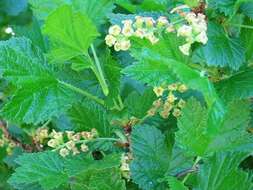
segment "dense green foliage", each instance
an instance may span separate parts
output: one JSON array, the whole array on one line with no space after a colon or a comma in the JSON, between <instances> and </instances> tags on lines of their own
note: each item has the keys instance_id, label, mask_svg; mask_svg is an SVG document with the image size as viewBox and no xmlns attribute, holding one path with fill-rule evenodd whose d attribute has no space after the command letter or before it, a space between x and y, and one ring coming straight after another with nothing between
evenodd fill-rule
<instances>
[{"instance_id":1,"label":"dense green foliage","mask_svg":"<svg viewBox=\"0 0 253 190\"><path fill-rule=\"evenodd\" d=\"M253 146L253 0L83 0L1 0L0 5L0 71L1 75L0 138L0 190L191 190L252 190Z\"/></svg>"}]
</instances>

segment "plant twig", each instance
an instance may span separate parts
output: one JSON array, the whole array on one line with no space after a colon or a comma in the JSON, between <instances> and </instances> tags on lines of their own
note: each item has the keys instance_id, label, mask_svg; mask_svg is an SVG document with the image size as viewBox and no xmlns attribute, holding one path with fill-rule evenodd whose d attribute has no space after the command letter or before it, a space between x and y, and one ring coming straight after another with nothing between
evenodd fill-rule
<instances>
[{"instance_id":1,"label":"plant twig","mask_svg":"<svg viewBox=\"0 0 253 190\"><path fill-rule=\"evenodd\" d=\"M200 160L201 160L201 157L198 156L195 161L191 169L194 170L196 170L197 165ZM182 181L182 183L185 183L191 174L193 172L188 172Z\"/></svg>"},{"instance_id":2,"label":"plant twig","mask_svg":"<svg viewBox=\"0 0 253 190\"><path fill-rule=\"evenodd\" d=\"M0 121L0 129L2 130L4 137L10 141L10 142L15 144L16 145L20 147L26 151L29 152L33 152L35 148L32 146L28 144L24 144L10 134L7 128L7 124L3 121Z\"/></svg>"}]
</instances>

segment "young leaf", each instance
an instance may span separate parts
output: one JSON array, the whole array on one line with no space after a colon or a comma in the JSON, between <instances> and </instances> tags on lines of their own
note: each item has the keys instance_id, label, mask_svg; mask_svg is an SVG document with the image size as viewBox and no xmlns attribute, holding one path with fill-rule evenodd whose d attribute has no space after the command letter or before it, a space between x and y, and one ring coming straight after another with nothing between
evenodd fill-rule
<instances>
[{"instance_id":1,"label":"young leaf","mask_svg":"<svg viewBox=\"0 0 253 190\"><path fill-rule=\"evenodd\" d=\"M166 185L165 183L159 183L157 179L163 178L165 174L169 167L169 151L166 146L165 141L165 137L159 130L154 127L146 125L140 126L135 126L131 136L132 148L134 159L130 165L131 173L134 182L138 184L141 189L148 190L161 190L165 189Z\"/></svg>"},{"instance_id":2,"label":"young leaf","mask_svg":"<svg viewBox=\"0 0 253 190\"><path fill-rule=\"evenodd\" d=\"M250 178L248 174L242 170L238 169L240 162L245 158L247 154L238 152L232 153L228 153L224 152L226 153L219 153L215 154L211 157L204 161L204 164L200 167L200 171L198 175L198 180L199 184L197 188L193 189L196 190L239 190L237 189L244 190L250 190L252 187L252 183Z\"/></svg>"},{"instance_id":3,"label":"young leaf","mask_svg":"<svg viewBox=\"0 0 253 190\"><path fill-rule=\"evenodd\" d=\"M79 12L75 13L72 8L72 7L68 5L64 5L59 8L49 15L45 23L44 29L44 33L49 36L52 46L51 54L53 61L57 61L62 62L66 61L79 55L83 55L87 54L87 50L93 41L99 34L96 28L92 22L87 16L83 15Z\"/></svg>"},{"instance_id":4,"label":"young leaf","mask_svg":"<svg viewBox=\"0 0 253 190\"><path fill-rule=\"evenodd\" d=\"M68 177L65 171L64 170L64 166L63 161L57 153L53 152L41 152L43 153L38 153L24 154L21 156L16 160L20 167L18 167L15 171L15 172L9 180L9 183L15 187L21 185L30 185L35 183L39 183L43 189L48 190L54 189L58 187L63 184L66 184L68 181Z\"/></svg>"}]
</instances>

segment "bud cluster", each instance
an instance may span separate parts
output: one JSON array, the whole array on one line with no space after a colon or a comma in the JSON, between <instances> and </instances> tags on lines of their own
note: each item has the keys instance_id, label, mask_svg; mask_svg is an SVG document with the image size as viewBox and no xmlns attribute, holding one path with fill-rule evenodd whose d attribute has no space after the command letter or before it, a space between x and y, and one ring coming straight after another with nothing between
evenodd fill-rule
<instances>
[{"instance_id":1,"label":"bud cluster","mask_svg":"<svg viewBox=\"0 0 253 190\"><path fill-rule=\"evenodd\" d=\"M190 50L191 46L194 42L198 42L204 44L206 44L208 40L207 33L207 24L205 19L206 19L205 15L204 15L200 13L196 14L192 12L190 12L184 15L184 18L187 22L187 24L185 24L178 28L177 33L178 37L179 36L185 37L187 43L179 47L180 50L183 54L188 55L190 54Z\"/></svg>"},{"instance_id":2,"label":"bud cluster","mask_svg":"<svg viewBox=\"0 0 253 190\"><path fill-rule=\"evenodd\" d=\"M129 165L132 159L133 159L131 153L123 153L121 157L121 163L120 170L123 177L129 180L130 180L130 169Z\"/></svg>"},{"instance_id":3,"label":"bud cluster","mask_svg":"<svg viewBox=\"0 0 253 190\"><path fill-rule=\"evenodd\" d=\"M0 148L1 148L5 147L6 149L7 154L10 155L12 154L13 150L17 145L16 143L10 140L3 135L2 135L0 139Z\"/></svg>"},{"instance_id":4,"label":"bud cluster","mask_svg":"<svg viewBox=\"0 0 253 190\"><path fill-rule=\"evenodd\" d=\"M72 131L58 132L57 133L54 129L48 136L50 139L47 143L48 146L50 147L58 150L59 148L59 153L62 157L66 157L67 156L71 153L74 155L78 154L81 152L85 152L89 151L89 149L86 143L87 142L97 137L98 137L98 133L96 129L92 129L90 132L86 131L78 132L76 133Z\"/></svg>"},{"instance_id":5,"label":"bud cluster","mask_svg":"<svg viewBox=\"0 0 253 190\"><path fill-rule=\"evenodd\" d=\"M149 116L153 116L157 113L159 113L161 117L165 119L168 118L171 113L172 113L173 116L178 118L181 114L181 110L185 105L186 102L182 99L176 96L176 92L179 93L185 93L188 89L186 86L186 85L178 83L175 83L168 85L166 88L163 86L154 87L153 91L159 99L153 102L153 105L151 109L147 111L149 112L146 114Z\"/></svg>"},{"instance_id":6,"label":"bud cluster","mask_svg":"<svg viewBox=\"0 0 253 190\"><path fill-rule=\"evenodd\" d=\"M133 36L143 39L149 40L153 45L160 41L158 37L164 31L168 33L173 32L177 32L177 37L184 37L186 41L185 45L178 46L181 52L186 55L190 54L191 45L195 42L206 44L208 40L207 35L207 26L206 19L205 15L200 13L196 14L193 12L184 12L180 9L188 8L190 7L186 6L180 6L174 9L171 13L178 13L183 19L182 23L178 24L174 24L168 21L167 17L161 15L156 21L151 17L136 16L134 21L130 20L126 20L122 21L123 27L118 25L114 25L109 28L109 34L105 38L106 44L110 47L114 46L115 51L127 51L131 46L130 37Z\"/></svg>"},{"instance_id":7,"label":"bud cluster","mask_svg":"<svg viewBox=\"0 0 253 190\"><path fill-rule=\"evenodd\" d=\"M115 51L120 51L120 50L124 51L128 50L131 46L131 42L130 42L129 38L133 36L143 39L145 39L149 40L152 44L156 44L159 40L157 36L160 30L161 31L165 29L169 32L175 31L171 24L170 25L166 17L162 16L155 20L151 17L149 17L135 16L135 21L129 20L123 20L122 22L123 26L122 28L118 25L114 25L109 28L109 33L105 38L106 44L110 47L114 46Z\"/></svg>"}]
</instances>

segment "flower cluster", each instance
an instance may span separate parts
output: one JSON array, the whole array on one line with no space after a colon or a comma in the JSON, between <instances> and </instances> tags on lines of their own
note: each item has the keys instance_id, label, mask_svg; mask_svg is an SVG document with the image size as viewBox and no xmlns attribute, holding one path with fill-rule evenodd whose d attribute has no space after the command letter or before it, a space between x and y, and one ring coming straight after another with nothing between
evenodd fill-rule
<instances>
[{"instance_id":1,"label":"flower cluster","mask_svg":"<svg viewBox=\"0 0 253 190\"><path fill-rule=\"evenodd\" d=\"M13 149L17 146L16 143L10 140L3 135L2 135L0 139L0 148L6 147L6 151L8 155L11 155L13 151Z\"/></svg>"},{"instance_id":2,"label":"flower cluster","mask_svg":"<svg viewBox=\"0 0 253 190\"><path fill-rule=\"evenodd\" d=\"M173 9L171 13L178 13L183 19L183 24L176 24L170 23L166 17L162 16L155 20L151 17L136 16L134 21L130 20L126 20L122 21L123 27L118 25L114 25L109 28L109 34L105 38L106 44L110 47L114 46L115 51L124 51L128 50L131 46L130 37L133 36L138 37L142 39L148 39L152 44L156 44L159 40L158 36L161 32L165 31L169 33L172 32L177 32L177 37L183 37L186 39L186 43L178 47L183 54L188 55L190 54L191 45L195 42L206 44L208 40L207 35L207 26L206 19L205 15L200 13L196 14L193 12L184 13L181 9L190 8L185 5Z\"/></svg>"},{"instance_id":3,"label":"flower cluster","mask_svg":"<svg viewBox=\"0 0 253 190\"><path fill-rule=\"evenodd\" d=\"M123 26L122 28L118 25L114 25L109 28L109 33L105 38L106 44L110 47L114 46L115 51L120 51L120 50L124 51L128 50L131 46L131 43L129 39L132 36L139 37L137 38L145 39L149 40L152 44L156 44L159 40L158 36L157 38L157 33L165 28L170 32L174 31L174 29L169 23L166 17L161 16L156 20L155 20L151 17L147 17L137 16L136 15L134 23L132 20L126 20L122 21Z\"/></svg>"},{"instance_id":4,"label":"flower cluster","mask_svg":"<svg viewBox=\"0 0 253 190\"><path fill-rule=\"evenodd\" d=\"M62 157L66 157L67 156L72 152L73 155L79 154L81 152L85 152L89 151L89 149L86 143L91 140L97 137L98 135L98 133L96 129L92 129L91 132L85 131L74 133L76 132L71 131L61 132L57 132L53 130L49 135L50 140L47 143L48 146L57 150L59 150L59 152Z\"/></svg>"},{"instance_id":5,"label":"flower cluster","mask_svg":"<svg viewBox=\"0 0 253 190\"><path fill-rule=\"evenodd\" d=\"M178 28L177 33L178 37L179 36L185 37L187 43L179 47L180 50L183 54L188 55L190 54L190 50L191 46L194 42L198 42L204 44L206 44L208 40L207 33L207 24L205 18L206 18L204 14L199 13L196 15L195 13L191 12L188 13L184 15L184 17L187 22L187 24L185 24Z\"/></svg>"},{"instance_id":6,"label":"flower cluster","mask_svg":"<svg viewBox=\"0 0 253 190\"><path fill-rule=\"evenodd\" d=\"M153 102L153 105L151 109L149 110L148 111L148 116L153 116L157 113L159 112L160 116L165 119L169 117L169 116L171 112L173 116L178 117L181 115L181 110L185 105L186 102L182 99L177 97L175 94L178 93L183 93L187 91L188 89L186 86L186 85L178 83L174 83L170 85L169 85L165 88L161 86L157 87L156 86L153 90L156 95L159 99Z\"/></svg>"},{"instance_id":7,"label":"flower cluster","mask_svg":"<svg viewBox=\"0 0 253 190\"><path fill-rule=\"evenodd\" d=\"M123 177L129 180L130 180L130 169L129 165L132 159L133 159L131 153L123 153L121 157L121 163L120 170Z\"/></svg>"},{"instance_id":8,"label":"flower cluster","mask_svg":"<svg viewBox=\"0 0 253 190\"><path fill-rule=\"evenodd\" d=\"M43 143L49 138L49 133L48 128L40 127L42 128L39 128L37 129L35 134L33 138L35 142L38 142L39 143L41 147L43 147Z\"/></svg>"}]
</instances>

